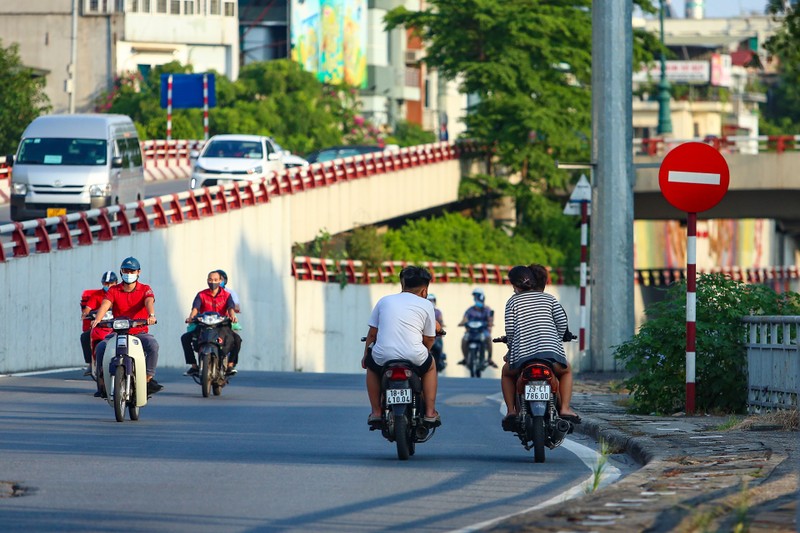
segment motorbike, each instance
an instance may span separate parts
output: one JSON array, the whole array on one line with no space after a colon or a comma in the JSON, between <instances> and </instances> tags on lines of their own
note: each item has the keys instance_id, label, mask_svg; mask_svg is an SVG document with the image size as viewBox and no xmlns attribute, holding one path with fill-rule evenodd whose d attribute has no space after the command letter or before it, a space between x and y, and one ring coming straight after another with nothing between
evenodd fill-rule
<instances>
[{"instance_id":1,"label":"motorbike","mask_svg":"<svg viewBox=\"0 0 800 533\"><path fill-rule=\"evenodd\" d=\"M219 396L223 387L229 383L230 376L226 375L227 371L229 354L222 352L222 340L221 329L231 325L230 318L215 312L207 312L196 315L192 322L199 330L196 339L196 350L198 357L199 373L192 379L201 386L203 398L210 395Z\"/></svg>"},{"instance_id":2,"label":"motorbike","mask_svg":"<svg viewBox=\"0 0 800 533\"><path fill-rule=\"evenodd\" d=\"M447 362L447 357L443 350L443 342L442 338L437 336L432 347L430 351L436 365L437 372L442 372L446 368Z\"/></svg>"},{"instance_id":3,"label":"motorbike","mask_svg":"<svg viewBox=\"0 0 800 533\"><path fill-rule=\"evenodd\" d=\"M100 336L92 334L90 338L91 358L90 367L92 380L93 379L96 383L99 372L97 365L95 349L100 339L103 335L101 334ZM110 310L105 313L102 320L107 322L113 320L113 312ZM94 310L87 314L87 319L92 320L96 319L96 312Z\"/></svg>"},{"instance_id":4,"label":"motorbike","mask_svg":"<svg viewBox=\"0 0 800 533\"><path fill-rule=\"evenodd\" d=\"M559 418L560 404L559 381L554 371L553 364L550 360L534 359L526 362L522 368L516 383L516 404L518 416L512 422L511 429L520 440L525 450L534 450L534 463L545 463L545 448L554 449L561 445L568 434L572 433L573 427L569 421ZM565 343L577 338L567 330L564 337ZM493 339L493 342L507 343L504 336Z\"/></svg>"},{"instance_id":5,"label":"motorbike","mask_svg":"<svg viewBox=\"0 0 800 533\"><path fill-rule=\"evenodd\" d=\"M128 333L131 328L147 325L147 319L130 319L122 317L118 317L113 319L100 321L96 326L109 328L114 331L112 336L108 337L103 358L105 365L103 370L104 376L105 397L109 404L113 406L117 423L124 421L126 408L132 421L138 420L140 415L140 408L145 406L148 400L145 355L141 341L134 335Z\"/></svg>"},{"instance_id":6,"label":"motorbike","mask_svg":"<svg viewBox=\"0 0 800 533\"><path fill-rule=\"evenodd\" d=\"M384 365L381 376L381 404L382 418L380 426L372 425L369 431L381 430L382 436L390 442L395 442L399 460L406 460L415 453L416 444L427 442L434 434L440 423L429 423L424 421L425 411L421 377L415 373L411 364L406 360L391 360ZM437 335L445 335L444 331ZM367 339L363 337L362 342Z\"/></svg>"},{"instance_id":7,"label":"motorbike","mask_svg":"<svg viewBox=\"0 0 800 533\"><path fill-rule=\"evenodd\" d=\"M470 372L470 377L480 378L483 371L487 368L488 364L486 357L486 349L483 336L486 328L486 322L477 320L472 320L465 323L466 330L465 335L467 344L466 365Z\"/></svg>"}]
</instances>

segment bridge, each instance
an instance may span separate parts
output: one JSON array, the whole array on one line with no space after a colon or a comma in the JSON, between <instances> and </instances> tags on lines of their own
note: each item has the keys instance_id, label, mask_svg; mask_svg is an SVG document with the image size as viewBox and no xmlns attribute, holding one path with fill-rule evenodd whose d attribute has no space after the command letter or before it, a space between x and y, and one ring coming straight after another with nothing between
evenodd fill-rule
<instances>
[{"instance_id":1,"label":"bridge","mask_svg":"<svg viewBox=\"0 0 800 533\"><path fill-rule=\"evenodd\" d=\"M335 233L431 209L456 201L460 178L474 163L455 144L440 143L319 164L305 169L290 169L268 179L180 193L84 213L0 226L0 308L7 319L0 326L0 373L78 365L81 360L78 344L78 297L84 289L95 286L99 272L117 268L122 258L133 254L143 263L142 281L154 287L159 324L153 330L161 344L161 366L183 366L179 340L191 300L210 270L223 267L229 274L231 287L243 297L242 323L245 328L242 369L359 372L360 337L372 306L379 297L397 290L393 275L391 267L365 274L364 266L352 261L331 268L292 256L292 244L311 240L323 229ZM452 327L469 304L470 284L486 288L489 304L500 310L508 295L502 270L484 265L431 265L438 274L433 288ZM571 329L578 330L578 289L561 285L552 287L572 318ZM766 272L746 277L764 283L796 283L797 269ZM641 170L644 180L636 188L637 214L642 214L641 199L647 199L650 168ZM577 370L589 370L588 362L572 347L570 357ZM458 356L458 334L446 338L445 350ZM647 294L637 289L637 308L640 314ZM636 275L639 281L663 277L663 272ZM614 362L605 357L602 370L614 370ZM638 161L657 161L657 156L648 155ZM785 152L774 157L795 157L796 153ZM451 376L461 368L451 364ZM732 153L726 157L754 157ZM498 316L497 329L504 327Z\"/></svg>"}]
</instances>

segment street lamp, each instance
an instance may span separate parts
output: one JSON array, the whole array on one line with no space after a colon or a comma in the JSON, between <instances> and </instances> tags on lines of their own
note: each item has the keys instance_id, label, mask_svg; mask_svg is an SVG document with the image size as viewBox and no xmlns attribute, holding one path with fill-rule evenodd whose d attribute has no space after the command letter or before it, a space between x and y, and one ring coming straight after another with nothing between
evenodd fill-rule
<instances>
[{"instance_id":1,"label":"street lamp","mask_svg":"<svg viewBox=\"0 0 800 533\"><path fill-rule=\"evenodd\" d=\"M665 0L660 0L660 32L662 48L660 59L661 69L658 96L659 109L657 131L658 134L667 134L672 133L672 128L670 104L671 93L670 92L670 85L667 79L666 70L666 60L663 48L665 46L664 35L664 8Z\"/></svg>"}]
</instances>

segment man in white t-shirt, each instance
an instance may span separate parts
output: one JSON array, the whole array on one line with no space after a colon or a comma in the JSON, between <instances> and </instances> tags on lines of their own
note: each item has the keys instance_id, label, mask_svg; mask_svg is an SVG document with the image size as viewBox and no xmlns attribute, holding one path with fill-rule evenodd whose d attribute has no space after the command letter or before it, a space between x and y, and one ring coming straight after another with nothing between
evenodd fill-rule
<instances>
[{"instance_id":1,"label":"man in white t-shirt","mask_svg":"<svg viewBox=\"0 0 800 533\"><path fill-rule=\"evenodd\" d=\"M384 363L391 360L404 359L413 364L421 377L425 407L424 419L426 423L438 425L441 420L435 408L435 400L437 389L437 373L430 351L435 339L437 328L433 304L426 299L431 276L428 271L419 267L411 266L403 269L400 274L402 293L381 297L371 314L362 365L367 371L366 384L372 411L367 422L371 425L381 423L380 377Z\"/></svg>"}]
</instances>

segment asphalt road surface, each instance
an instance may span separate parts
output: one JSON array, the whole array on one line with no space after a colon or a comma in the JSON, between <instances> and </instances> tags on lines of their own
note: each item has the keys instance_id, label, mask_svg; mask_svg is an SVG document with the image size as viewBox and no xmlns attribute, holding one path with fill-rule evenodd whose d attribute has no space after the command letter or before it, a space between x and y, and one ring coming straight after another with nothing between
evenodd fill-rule
<instances>
[{"instance_id":1,"label":"asphalt road surface","mask_svg":"<svg viewBox=\"0 0 800 533\"><path fill-rule=\"evenodd\" d=\"M591 470L569 449L584 448L573 441L547 454L547 462L537 465L513 435L501 431L497 380L442 379L438 405L444 424L429 442L418 445L416 455L402 462L397 459L395 446L367 428L368 408L362 375L241 372L219 397L202 398L199 386L175 369L160 369L158 379L167 387L142 408L140 421L116 423L111 405L92 396L95 384L76 370L45 374L0 377L0 525L1 531L243 531L452 531L523 511L554 498L591 477ZM13 485L20 496L9 497Z\"/></svg>"},{"instance_id":2,"label":"asphalt road surface","mask_svg":"<svg viewBox=\"0 0 800 533\"><path fill-rule=\"evenodd\" d=\"M189 179L178 179L176 180L170 180L146 182L145 189L145 193L147 198L184 191L189 189ZM0 204L0 225L6 224L11 222L10 215L10 206L7 202Z\"/></svg>"}]
</instances>

